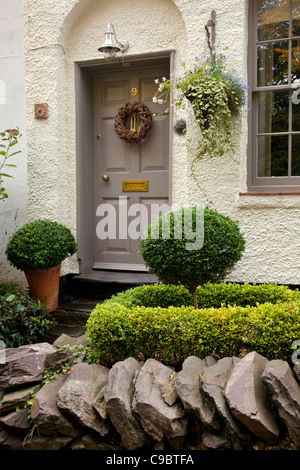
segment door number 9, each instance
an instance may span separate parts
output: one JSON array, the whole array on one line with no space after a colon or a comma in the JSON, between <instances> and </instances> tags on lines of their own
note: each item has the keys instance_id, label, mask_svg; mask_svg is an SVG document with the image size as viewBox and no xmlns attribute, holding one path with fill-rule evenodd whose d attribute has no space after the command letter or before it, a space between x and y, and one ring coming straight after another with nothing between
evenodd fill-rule
<instances>
[{"instance_id":1,"label":"door number 9","mask_svg":"<svg viewBox=\"0 0 300 470\"><path fill-rule=\"evenodd\" d=\"M138 91L137 92L137 88L133 87L135 88L132 88L131 93L132 91L132 96L136 96Z\"/></svg>"}]
</instances>

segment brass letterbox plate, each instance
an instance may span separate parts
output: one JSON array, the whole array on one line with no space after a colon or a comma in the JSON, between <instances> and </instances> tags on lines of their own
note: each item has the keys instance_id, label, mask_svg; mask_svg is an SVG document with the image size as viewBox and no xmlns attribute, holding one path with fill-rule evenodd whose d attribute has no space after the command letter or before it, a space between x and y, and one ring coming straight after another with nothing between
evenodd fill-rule
<instances>
[{"instance_id":1,"label":"brass letterbox plate","mask_svg":"<svg viewBox=\"0 0 300 470\"><path fill-rule=\"evenodd\" d=\"M148 180L124 180L126 181L122 181L122 191L125 192L148 192Z\"/></svg>"}]
</instances>

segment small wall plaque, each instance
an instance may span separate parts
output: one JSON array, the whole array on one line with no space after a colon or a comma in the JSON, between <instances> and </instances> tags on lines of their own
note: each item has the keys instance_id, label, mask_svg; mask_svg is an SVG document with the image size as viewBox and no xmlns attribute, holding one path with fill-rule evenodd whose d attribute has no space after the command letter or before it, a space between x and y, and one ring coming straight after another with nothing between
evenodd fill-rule
<instances>
[{"instance_id":1,"label":"small wall plaque","mask_svg":"<svg viewBox=\"0 0 300 470\"><path fill-rule=\"evenodd\" d=\"M127 180L123 181L122 182L122 191L125 192L148 192L148 180Z\"/></svg>"},{"instance_id":2,"label":"small wall plaque","mask_svg":"<svg viewBox=\"0 0 300 470\"><path fill-rule=\"evenodd\" d=\"M34 108L35 116L36 119L47 118L48 118L48 105L47 103L43 103L41 104L35 104Z\"/></svg>"}]
</instances>

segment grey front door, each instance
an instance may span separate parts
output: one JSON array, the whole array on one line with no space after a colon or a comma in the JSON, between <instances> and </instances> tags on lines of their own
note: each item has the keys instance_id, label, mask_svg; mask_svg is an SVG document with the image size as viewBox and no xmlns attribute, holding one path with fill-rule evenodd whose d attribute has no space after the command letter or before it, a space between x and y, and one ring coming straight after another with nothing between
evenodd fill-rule
<instances>
[{"instance_id":1,"label":"grey front door","mask_svg":"<svg viewBox=\"0 0 300 470\"><path fill-rule=\"evenodd\" d=\"M152 114L158 114L165 110L164 106L154 103L152 99L157 89L154 79L169 75L169 67L148 67L95 74L94 79L94 133L96 137L94 160L95 213L95 232L94 269L145 270L143 260L138 253L142 233L155 214L159 204L164 209L169 203L169 113L153 117L153 127L139 144L123 142L114 129L114 120L119 108L127 103L141 102L147 106ZM135 123L133 119L125 126L139 126L138 116ZM145 215L148 221L145 225Z\"/></svg>"}]
</instances>

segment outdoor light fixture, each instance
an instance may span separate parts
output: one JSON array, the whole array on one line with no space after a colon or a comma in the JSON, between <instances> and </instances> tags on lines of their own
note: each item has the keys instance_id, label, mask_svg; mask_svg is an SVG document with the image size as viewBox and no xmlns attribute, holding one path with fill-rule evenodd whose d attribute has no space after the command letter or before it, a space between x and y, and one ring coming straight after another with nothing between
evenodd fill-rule
<instances>
[{"instance_id":1,"label":"outdoor light fixture","mask_svg":"<svg viewBox=\"0 0 300 470\"><path fill-rule=\"evenodd\" d=\"M111 59L119 52L124 52L128 49L129 45L128 41L122 40L124 41L118 41L115 33L114 26L110 23L109 22L107 30L105 34L105 40L104 44L100 47L99 46L98 51L102 52L106 60L110 60ZM114 34L115 38L116 43L113 43L113 36Z\"/></svg>"}]
</instances>

